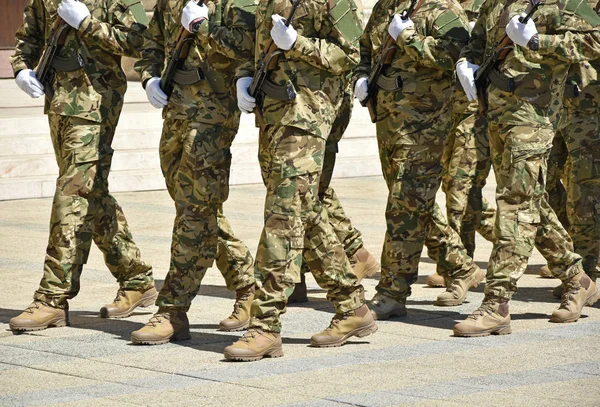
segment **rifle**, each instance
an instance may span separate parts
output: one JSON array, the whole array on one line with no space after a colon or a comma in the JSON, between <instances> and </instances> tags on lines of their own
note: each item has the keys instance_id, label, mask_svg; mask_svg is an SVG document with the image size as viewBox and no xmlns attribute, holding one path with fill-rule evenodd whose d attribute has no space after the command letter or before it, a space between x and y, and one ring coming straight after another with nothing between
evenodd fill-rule
<instances>
[{"instance_id":1,"label":"rifle","mask_svg":"<svg viewBox=\"0 0 600 407\"><path fill-rule=\"evenodd\" d=\"M368 107L369 112L372 122L375 123L377 118L376 111L376 98L378 90L377 81L384 71L392 62L397 50L396 42L390 35L378 55L368 78L368 82L367 97L360 102L363 107ZM411 0L410 7L401 13L401 18L404 20L413 16L421 7L424 4L425 0Z\"/></svg>"},{"instance_id":2,"label":"rifle","mask_svg":"<svg viewBox=\"0 0 600 407\"><path fill-rule=\"evenodd\" d=\"M261 122L263 121L262 116L262 112L257 99L261 96L260 91L269 73L277 67L280 56L284 53L279 49L271 38L265 49L260 55L254 75L248 89L248 93L257 100L255 112ZM285 26L288 28L293 21L294 16L302 1L303 0L291 0L292 6L290 13L285 22Z\"/></svg>"},{"instance_id":3,"label":"rifle","mask_svg":"<svg viewBox=\"0 0 600 407\"><path fill-rule=\"evenodd\" d=\"M53 92L52 86L53 72L51 68L52 61L59 51L65 40L67 33L71 27L62 18L57 17L55 22L52 28L50 37L48 41L35 71L38 79L43 85L46 98L49 102L52 98Z\"/></svg>"},{"instance_id":4,"label":"rifle","mask_svg":"<svg viewBox=\"0 0 600 407\"><path fill-rule=\"evenodd\" d=\"M175 47L171 53L167 66L161 78L160 87L169 99L174 89L174 78L177 70L183 66L184 62L188 55L190 44L195 38L193 34L183 27L182 26L178 34ZM203 0L198 0L197 5L203 5Z\"/></svg>"},{"instance_id":5,"label":"rifle","mask_svg":"<svg viewBox=\"0 0 600 407\"><path fill-rule=\"evenodd\" d=\"M475 73L474 78L477 92L478 102L478 111L483 117L487 112L488 108L487 97L487 89L489 85L489 81L488 77L491 71L498 66L501 62L505 60L512 49L513 41L505 34L499 43L484 61ZM522 24L526 24L532 17L539 7L545 3L542 1L530 0L531 7L526 16L518 18Z\"/></svg>"}]
</instances>

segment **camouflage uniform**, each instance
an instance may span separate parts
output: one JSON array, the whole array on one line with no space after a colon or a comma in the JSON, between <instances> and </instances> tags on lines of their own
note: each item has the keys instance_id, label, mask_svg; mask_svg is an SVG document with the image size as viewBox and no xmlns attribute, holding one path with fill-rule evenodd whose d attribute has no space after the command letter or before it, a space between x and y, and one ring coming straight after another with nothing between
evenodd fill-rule
<instances>
[{"instance_id":1,"label":"camouflage uniform","mask_svg":"<svg viewBox=\"0 0 600 407\"><path fill-rule=\"evenodd\" d=\"M123 289L144 291L153 286L151 266L141 260L139 250L133 240L122 209L108 191L108 179L113 153L111 145L122 106L127 82L120 65L120 55L136 56L143 43L147 20L142 7L129 0L83 0L91 13L82 23L78 31L71 28L58 56L72 60L79 54L88 64L82 68L67 72L57 69L50 85L55 94L47 96L44 111L48 116L52 140L59 169L59 174L51 212L50 231L42 280L34 298L56 308L66 308L68 299L77 295L80 287L79 280L93 240L104 255L106 265ZM30 0L25 9L23 24L16 34L16 53L10 60L15 74L24 69L32 69L38 62L57 17L58 1Z\"/></svg>"},{"instance_id":2,"label":"camouflage uniform","mask_svg":"<svg viewBox=\"0 0 600 407\"><path fill-rule=\"evenodd\" d=\"M299 35L292 48L284 53L285 57L270 75L270 80L276 85L292 84L297 94L296 99L281 101L265 95L261 104L263 120L260 124L259 161L267 192L264 215L265 221L256 256L256 271L260 284L253 305L250 327L272 332L281 332L280 314L285 313L287 299L300 275L303 250L304 258L320 286L328 290L328 299L334 302L338 314L350 313L364 304L363 287L357 283L348 259L329 221L328 213L318 197L319 177L322 171L327 140L344 91L343 75L347 74L358 61L358 37L360 33L360 21L355 10L351 10L335 25L332 5L339 6L339 10L348 8L348 1L304 0L292 22ZM290 8L289 1L272 0L260 2L256 16L257 30L255 56L258 60L271 38L272 14L288 16ZM254 63L250 62L240 68L237 77L253 76Z\"/></svg>"},{"instance_id":3,"label":"camouflage uniform","mask_svg":"<svg viewBox=\"0 0 600 407\"><path fill-rule=\"evenodd\" d=\"M447 276L458 278L467 274L475 267L463 246L457 233L450 227L435 200L436 193L440 186L442 173L441 159L446 139L452 127L450 98L453 91L452 78L453 66L461 47L468 39L467 19L458 4L448 1L426 1L413 17L416 33L409 38L403 38L404 31L397 39L399 49L390 65L383 74L397 83L396 77L401 76L402 88L386 89L380 87L377 97L377 120L376 124L382 169L389 191L386 213L387 228L381 262L381 279L376 288L379 294L404 303L411 292L410 286L416 281L421 252L425 243L429 254L440 266L440 270ZM358 77L368 76L374 59L389 36L388 26L392 16L408 8L409 1L382 0L376 4L361 40L361 62L354 74Z\"/></svg>"},{"instance_id":4,"label":"camouflage uniform","mask_svg":"<svg viewBox=\"0 0 600 407\"><path fill-rule=\"evenodd\" d=\"M485 118L477 114L477 102L468 102L464 93L461 89L456 89L453 96L453 128L449 135L442 159L443 172L442 181L442 189L446 195L446 208L449 225L460 235L463 244L469 256L473 257L475 246L475 231L479 232L486 240L493 241L493 221L495 212L493 207L482 195L482 190L485 184L491 168L489 145L487 137L487 124ZM460 2L470 22L475 20L484 0L469 0Z\"/></svg>"},{"instance_id":5,"label":"camouflage uniform","mask_svg":"<svg viewBox=\"0 0 600 407\"><path fill-rule=\"evenodd\" d=\"M163 111L164 125L159 149L162 169L170 195L175 200L176 214L172 237L170 269L156 303L163 308L187 311L198 291L203 277L216 260L230 290L236 290L253 285L252 257L246 246L235 237L222 211L222 206L228 196L231 159L230 148L239 127L239 113L236 104L233 76L238 59L251 58L255 5L253 0L221 0L204 2L209 10L209 19L202 23L181 70L188 72L199 72L203 79L193 84L175 84L168 106ZM160 76L167 58L175 47L177 36L181 29L181 12L188 0L158 0L148 29L154 42L145 48L136 66L144 82L151 78Z\"/></svg>"},{"instance_id":6,"label":"camouflage uniform","mask_svg":"<svg viewBox=\"0 0 600 407\"><path fill-rule=\"evenodd\" d=\"M554 276L566 282L578 275L582 269L581 257L574 252L571 241L544 197L547 159L556 128L557 115L561 110L564 85L570 63L598 57L600 46L598 30L593 28L596 23L579 14L588 12L585 5L576 12L562 13L560 9L577 6L569 0L566 5L555 0L545 3L536 13L536 23L539 33L539 51L535 52L516 46L497 70L502 76L517 77L518 85L514 92L503 91L503 81L491 82L488 92L488 131L493 164L497 183L496 197L498 214L495 226L496 238L487 273L486 296L502 301L509 300L516 290L517 281L523 273L535 243L547 260ZM488 0L482 8L480 17L473 30L470 43L460 55L476 63L481 63L485 53L505 35L505 26L511 17L524 11L529 5L528 1L507 3L503 0Z\"/></svg>"}]
</instances>

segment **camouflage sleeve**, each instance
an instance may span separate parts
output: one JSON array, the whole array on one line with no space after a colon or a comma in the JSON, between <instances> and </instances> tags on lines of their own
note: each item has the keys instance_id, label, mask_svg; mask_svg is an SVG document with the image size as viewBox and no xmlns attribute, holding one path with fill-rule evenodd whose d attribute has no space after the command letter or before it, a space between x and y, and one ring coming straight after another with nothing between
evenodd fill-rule
<instances>
[{"instance_id":1,"label":"camouflage sleeve","mask_svg":"<svg viewBox=\"0 0 600 407\"><path fill-rule=\"evenodd\" d=\"M305 7L314 7L310 15L322 16L321 27L321 32L324 38L310 38L299 35L293 47L284 53L288 59L299 59L319 69L329 71L335 75L339 75L352 70L360 62L358 41L361 31L360 18L356 9L348 8L350 4L347 0L330 0L327 5L313 2ZM345 7L348 11L343 19L336 19L334 11L338 7ZM327 13L323 13L324 6L329 8Z\"/></svg>"},{"instance_id":2,"label":"camouflage sleeve","mask_svg":"<svg viewBox=\"0 0 600 407\"><path fill-rule=\"evenodd\" d=\"M24 19L23 23L16 33L16 40L15 53L9 59L15 75L20 71L24 69L33 69L37 64L42 54L44 46L44 29L45 19L44 6L42 0L29 0L24 11Z\"/></svg>"},{"instance_id":3,"label":"camouflage sleeve","mask_svg":"<svg viewBox=\"0 0 600 407\"><path fill-rule=\"evenodd\" d=\"M374 9L372 14L359 41L360 59L358 66L354 69L354 79L355 81L361 77L369 77L372 65L373 44L371 40L371 31L372 33L376 13L376 9Z\"/></svg>"},{"instance_id":4,"label":"camouflage sleeve","mask_svg":"<svg viewBox=\"0 0 600 407\"><path fill-rule=\"evenodd\" d=\"M224 25L218 24L206 19L201 25L197 34L201 37L208 37L210 45L218 53L226 56L231 59L251 59L254 44L255 28L255 13L258 0L234 0L227 18L228 24Z\"/></svg>"},{"instance_id":5,"label":"camouflage sleeve","mask_svg":"<svg viewBox=\"0 0 600 407\"><path fill-rule=\"evenodd\" d=\"M463 11L447 9L443 11L429 22L428 31L433 35L425 35L417 33L415 30L405 30L398 36L397 45L408 55L414 60L427 67L446 71L450 71L454 69L454 65L458 59L461 50L468 41L469 37L468 22L466 16Z\"/></svg>"},{"instance_id":6,"label":"camouflage sleeve","mask_svg":"<svg viewBox=\"0 0 600 407\"><path fill-rule=\"evenodd\" d=\"M139 57L145 42L145 31L147 27L148 21L141 2L136 0L115 0L110 3L109 10L109 16L110 22L101 21L93 16L87 17L82 23L79 30L86 44L103 50L110 53L124 56Z\"/></svg>"},{"instance_id":7,"label":"camouflage sleeve","mask_svg":"<svg viewBox=\"0 0 600 407\"><path fill-rule=\"evenodd\" d=\"M567 32L563 34L555 35L551 35L539 34L539 48L538 52L542 55L552 55L561 60L574 63L590 60L595 60L600 58L600 29L592 32Z\"/></svg>"},{"instance_id":8,"label":"camouflage sleeve","mask_svg":"<svg viewBox=\"0 0 600 407\"><path fill-rule=\"evenodd\" d=\"M468 44L462 48L460 55L460 59L465 58L470 62L480 65L483 63L484 55L486 47L486 39L485 14L483 10L471 32Z\"/></svg>"},{"instance_id":9,"label":"camouflage sleeve","mask_svg":"<svg viewBox=\"0 0 600 407\"><path fill-rule=\"evenodd\" d=\"M149 23L146 33L146 43L141 52L141 56L134 66L135 71L139 73L143 85L149 79L153 77L160 77L165 63L164 17L160 7L161 1L158 1L154 9L153 15Z\"/></svg>"}]
</instances>

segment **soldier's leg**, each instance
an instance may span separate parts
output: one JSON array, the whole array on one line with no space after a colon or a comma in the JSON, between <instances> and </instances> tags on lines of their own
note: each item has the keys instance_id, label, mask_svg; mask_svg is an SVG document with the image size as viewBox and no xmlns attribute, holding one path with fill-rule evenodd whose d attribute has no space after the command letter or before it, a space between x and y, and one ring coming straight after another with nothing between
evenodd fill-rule
<instances>
[{"instance_id":1,"label":"soldier's leg","mask_svg":"<svg viewBox=\"0 0 600 407\"><path fill-rule=\"evenodd\" d=\"M228 177L231 159L229 131L224 131L223 126L199 123L186 120L166 120L164 128L169 129L181 137L183 147L176 177L175 199L176 213L171 254L170 268L156 302L160 309L145 327L132 333L132 342L143 344L160 344L173 340L189 338L189 325L186 313L198 291L207 269L211 267L217 254L218 240L218 210L227 197L229 192Z\"/></svg>"},{"instance_id":2,"label":"soldier's leg","mask_svg":"<svg viewBox=\"0 0 600 407\"><path fill-rule=\"evenodd\" d=\"M548 195L548 202L565 229L569 230L569 224L566 212L567 196L567 192L563 184L563 172L567 162L568 152L562 132L568 130L564 128L557 132L552 142L552 147L548 159L548 166L546 188Z\"/></svg>"}]
</instances>

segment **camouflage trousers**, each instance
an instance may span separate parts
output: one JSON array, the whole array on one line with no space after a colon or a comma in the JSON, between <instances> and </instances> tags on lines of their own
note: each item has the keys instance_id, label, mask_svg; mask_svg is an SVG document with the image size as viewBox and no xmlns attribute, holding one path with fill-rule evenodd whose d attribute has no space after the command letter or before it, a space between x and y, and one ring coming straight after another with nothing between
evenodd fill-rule
<instances>
[{"instance_id":1,"label":"camouflage trousers","mask_svg":"<svg viewBox=\"0 0 600 407\"><path fill-rule=\"evenodd\" d=\"M438 263L441 275L458 277L469 272L473 266L473 260L467 253L457 232L449 226L442 211L434 200L441 183L442 171L441 161L446 137L449 132L449 121L438 117L424 121L422 117L408 116L400 111L376 123L381 165L383 173L389 192L385 215L387 227L381 260L381 279L375 289L381 294L403 302L411 293L411 286L417 279L419 263L424 244L428 249L428 255Z\"/></svg>"},{"instance_id":2,"label":"camouflage trousers","mask_svg":"<svg viewBox=\"0 0 600 407\"><path fill-rule=\"evenodd\" d=\"M65 307L68 299L75 297L80 290L80 276L84 265L87 261L92 241L102 251L106 265L122 289L145 290L153 285L152 268L141 260L140 251L133 239L123 211L108 189L108 179L113 153L111 146L117 119L112 122L97 123L78 118L50 114L48 116L54 149L59 171L51 213L50 230L42 280L34 298L55 307Z\"/></svg>"},{"instance_id":3,"label":"camouflage trousers","mask_svg":"<svg viewBox=\"0 0 600 407\"><path fill-rule=\"evenodd\" d=\"M270 125L261 128L259 140L259 162L267 191L264 214L264 228L261 235L256 256L256 274L259 281L252 308L252 319L249 326L275 332L281 332L280 315L286 312L287 299L294 288L294 283L300 280L300 271L303 260L307 263L318 284L327 291L327 298L335 304L336 312L344 314L358 308L364 304L364 289L357 281L345 252L330 223L327 211L318 197L318 185L325 152L325 140L298 128Z\"/></svg>"},{"instance_id":4,"label":"camouflage trousers","mask_svg":"<svg viewBox=\"0 0 600 407\"><path fill-rule=\"evenodd\" d=\"M165 178L168 190L175 203L176 213L172 236L170 268L156 302L158 306L180 308L187 311L196 295L206 272L215 261L225 280L228 289L234 291L254 284L253 259L248 249L242 241L236 238L223 211L223 205L229 194L229 177L231 162L231 145L237 132L237 126L224 124L218 125L200 123L187 120L165 119L159 150L162 170Z\"/></svg>"},{"instance_id":5,"label":"camouflage trousers","mask_svg":"<svg viewBox=\"0 0 600 407\"><path fill-rule=\"evenodd\" d=\"M545 194L545 189L547 170L547 160L555 130L549 125L535 127L528 123L521 125L498 123L498 117L503 114L500 108L488 114L488 131L493 164L497 185L496 193L497 213L495 224L495 242L488 266L485 293L498 298L510 299L517 289L517 282L526 269L528 261L535 244L545 258L553 275L563 281L572 277L581 271L581 257L573 251L572 241L548 203ZM522 115L514 113L512 117L522 117L536 108L526 108Z\"/></svg>"},{"instance_id":6,"label":"camouflage trousers","mask_svg":"<svg viewBox=\"0 0 600 407\"><path fill-rule=\"evenodd\" d=\"M486 240L493 241L494 237L493 233L495 210L491 204L481 195L491 168L491 161L489 145L487 137L487 124L485 118L475 113L467 113L454 116L454 124L447 141L442 159L443 174L442 179L442 189L446 195L446 211L449 225L458 233L469 256L473 257L475 246L475 231L479 232Z\"/></svg>"},{"instance_id":7,"label":"camouflage trousers","mask_svg":"<svg viewBox=\"0 0 600 407\"><path fill-rule=\"evenodd\" d=\"M319 198L323 206L328 212L329 221L339 241L341 242L348 257L353 256L359 249L363 247L363 241L362 234L358 229L354 228L351 221L346 214L334 190L330 185L334 170L338 148L338 144L347 128L351 118L353 103L353 93L345 93L341 106L338 110L336 118L332 126L331 132L326 142L324 155L322 172L319 180L318 191ZM309 271L307 263L303 261L302 268L302 274Z\"/></svg>"},{"instance_id":8,"label":"camouflage trousers","mask_svg":"<svg viewBox=\"0 0 600 407\"><path fill-rule=\"evenodd\" d=\"M583 259L583 267L587 274L594 276L597 274L600 250L600 112L597 106L593 105L586 109L573 102L567 101L559 126L559 131L554 139L549 161L547 192L549 196L549 202L558 215L561 222L568 231L573 241L574 249Z\"/></svg>"}]
</instances>

